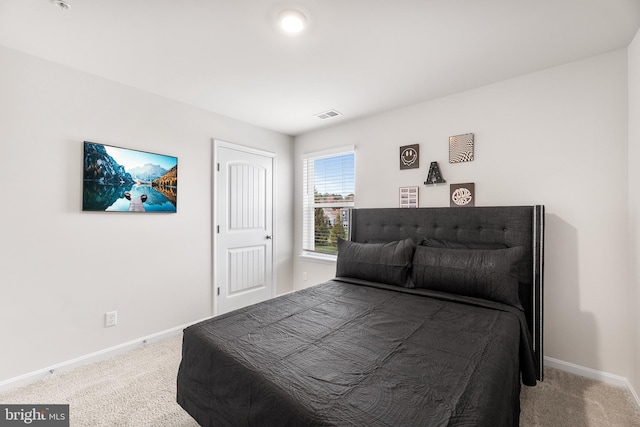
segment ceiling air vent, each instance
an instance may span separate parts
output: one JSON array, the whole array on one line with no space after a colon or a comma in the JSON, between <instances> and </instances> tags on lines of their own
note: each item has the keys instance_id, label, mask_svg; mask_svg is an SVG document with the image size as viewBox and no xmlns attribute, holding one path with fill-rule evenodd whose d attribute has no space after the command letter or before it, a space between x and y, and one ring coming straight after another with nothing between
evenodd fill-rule
<instances>
[{"instance_id":1,"label":"ceiling air vent","mask_svg":"<svg viewBox=\"0 0 640 427\"><path fill-rule=\"evenodd\" d=\"M329 119L334 117L342 115L341 113L337 111L332 109L315 115L317 117L323 120Z\"/></svg>"}]
</instances>

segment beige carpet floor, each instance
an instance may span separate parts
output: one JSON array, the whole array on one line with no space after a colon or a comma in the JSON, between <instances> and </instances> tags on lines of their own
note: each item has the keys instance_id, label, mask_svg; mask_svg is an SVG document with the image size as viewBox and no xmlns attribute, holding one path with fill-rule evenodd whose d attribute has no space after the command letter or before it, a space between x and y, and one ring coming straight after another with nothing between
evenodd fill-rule
<instances>
[{"instance_id":1,"label":"beige carpet floor","mask_svg":"<svg viewBox=\"0 0 640 427\"><path fill-rule=\"evenodd\" d=\"M7 404L70 404L70 425L74 427L124 426L141 427L189 427L198 425L175 402L176 376L181 354L181 335L163 341L147 345L110 359L51 376L38 382L0 394L0 403ZM640 412L629 394L624 390L560 371L547 368L545 381L534 387L524 387L521 396L522 407L521 426L532 427L593 426L640 427Z\"/></svg>"},{"instance_id":2,"label":"beige carpet floor","mask_svg":"<svg viewBox=\"0 0 640 427\"><path fill-rule=\"evenodd\" d=\"M640 426L640 411L630 393L626 390L586 378L558 370L547 368L545 372L545 380L534 387L523 386L521 393L521 426L533 427L578 426L598 427L602 426L629 427Z\"/></svg>"}]
</instances>

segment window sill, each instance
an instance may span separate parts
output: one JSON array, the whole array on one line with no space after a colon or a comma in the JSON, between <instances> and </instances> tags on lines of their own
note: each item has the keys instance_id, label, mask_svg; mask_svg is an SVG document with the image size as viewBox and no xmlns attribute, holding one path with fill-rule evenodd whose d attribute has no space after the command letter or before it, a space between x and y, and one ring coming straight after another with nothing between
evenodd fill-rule
<instances>
[{"instance_id":1,"label":"window sill","mask_svg":"<svg viewBox=\"0 0 640 427\"><path fill-rule=\"evenodd\" d=\"M323 263L330 264L334 263L338 260L336 255L323 254L311 252L303 252L300 256L301 260L307 261Z\"/></svg>"}]
</instances>

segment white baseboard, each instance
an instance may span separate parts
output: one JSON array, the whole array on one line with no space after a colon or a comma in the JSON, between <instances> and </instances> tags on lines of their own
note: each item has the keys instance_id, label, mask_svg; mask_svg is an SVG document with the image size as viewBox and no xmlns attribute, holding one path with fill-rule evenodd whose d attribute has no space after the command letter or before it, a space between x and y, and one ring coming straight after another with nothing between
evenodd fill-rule
<instances>
[{"instance_id":1,"label":"white baseboard","mask_svg":"<svg viewBox=\"0 0 640 427\"><path fill-rule=\"evenodd\" d=\"M638 408L640 408L640 398L628 378L596 370L586 367L545 356L544 361L545 366L578 375L598 381L625 389L631 394Z\"/></svg>"},{"instance_id":2,"label":"white baseboard","mask_svg":"<svg viewBox=\"0 0 640 427\"><path fill-rule=\"evenodd\" d=\"M152 342L156 342L181 334L183 329L194 324L210 318L210 317L195 321L143 337L92 353L67 361L0 382L0 392L6 391L33 383L37 381L58 373L68 371L74 368L108 359L117 355L122 354Z\"/></svg>"}]
</instances>

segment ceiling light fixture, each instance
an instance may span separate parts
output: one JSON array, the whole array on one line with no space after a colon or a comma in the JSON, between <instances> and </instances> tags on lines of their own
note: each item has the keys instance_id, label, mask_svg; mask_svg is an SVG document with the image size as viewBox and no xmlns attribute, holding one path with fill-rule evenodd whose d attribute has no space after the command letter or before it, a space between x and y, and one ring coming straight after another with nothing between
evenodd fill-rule
<instances>
[{"instance_id":1,"label":"ceiling light fixture","mask_svg":"<svg viewBox=\"0 0 640 427\"><path fill-rule=\"evenodd\" d=\"M64 0L50 0L58 9L62 10L66 10L70 9L71 5L67 2Z\"/></svg>"},{"instance_id":2,"label":"ceiling light fixture","mask_svg":"<svg viewBox=\"0 0 640 427\"><path fill-rule=\"evenodd\" d=\"M307 24L307 19L305 15L298 11L294 10L286 10L281 12L278 16L278 23L281 29L287 33L291 34L295 34L299 33L304 30Z\"/></svg>"}]
</instances>

